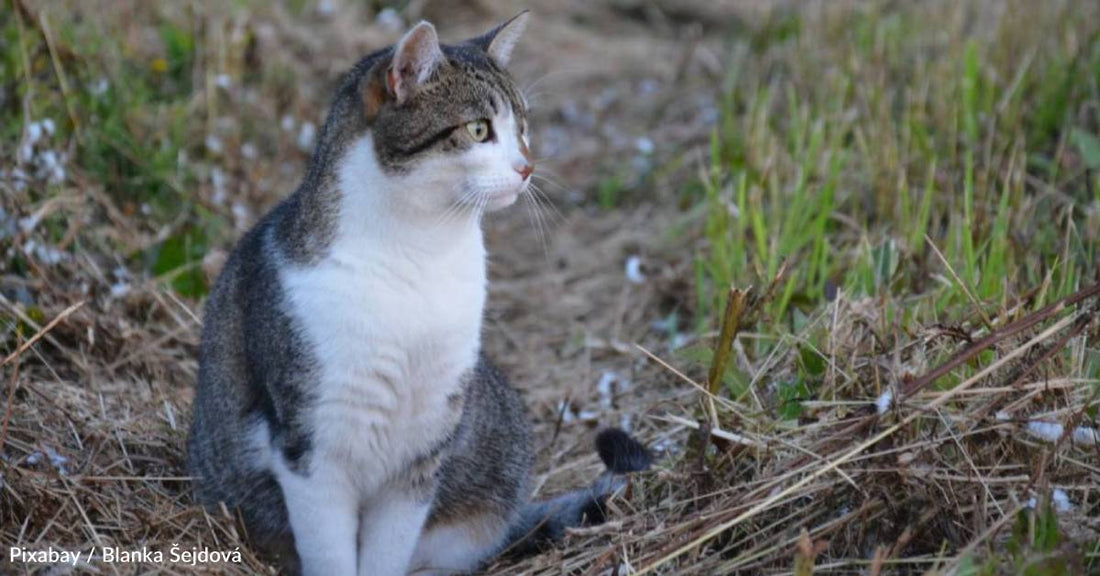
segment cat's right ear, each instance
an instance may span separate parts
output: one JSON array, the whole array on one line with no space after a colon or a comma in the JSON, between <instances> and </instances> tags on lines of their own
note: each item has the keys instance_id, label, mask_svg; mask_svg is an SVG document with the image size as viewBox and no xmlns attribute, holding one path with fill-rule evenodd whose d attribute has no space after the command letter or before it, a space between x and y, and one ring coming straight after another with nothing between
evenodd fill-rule
<instances>
[{"instance_id":1,"label":"cat's right ear","mask_svg":"<svg viewBox=\"0 0 1100 576\"><path fill-rule=\"evenodd\" d=\"M422 20L404 35L395 47L391 65L387 71L385 81L388 92L399 104L406 101L419 85L426 82L444 59L434 25Z\"/></svg>"},{"instance_id":2,"label":"cat's right ear","mask_svg":"<svg viewBox=\"0 0 1100 576\"><path fill-rule=\"evenodd\" d=\"M530 15L527 9L480 37L473 39L472 43L482 48L490 58L502 67L507 65L511 57L512 52L526 28Z\"/></svg>"}]
</instances>

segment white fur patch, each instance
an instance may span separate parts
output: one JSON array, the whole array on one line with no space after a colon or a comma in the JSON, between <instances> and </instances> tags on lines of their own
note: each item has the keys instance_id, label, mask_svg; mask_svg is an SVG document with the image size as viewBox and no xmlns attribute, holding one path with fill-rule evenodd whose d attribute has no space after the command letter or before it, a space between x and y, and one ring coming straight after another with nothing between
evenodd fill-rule
<instances>
[{"instance_id":1,"label":"white fur patch","mask_svg":"<svg viewBox=\"0 0 1100 576\"><path fill-rule=\"evenodd\" d=\"M423 534L417 545L410 567L410 572L418 576L427 575L437 576L466 573L475 570L483 562L497 552L506 533L507 525L499 518L484 516L478 516L459 523L436 526Z\"/></svg>"}]
</instances>

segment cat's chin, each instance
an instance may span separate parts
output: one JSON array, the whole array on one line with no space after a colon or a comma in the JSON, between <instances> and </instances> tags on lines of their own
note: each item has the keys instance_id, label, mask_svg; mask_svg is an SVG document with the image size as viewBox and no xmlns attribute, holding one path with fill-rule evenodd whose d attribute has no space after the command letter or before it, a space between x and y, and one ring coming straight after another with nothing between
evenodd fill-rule
<instances>
[{"instance_id":1,"label":"cat's chin","mask_svg":"<svg viewBox=\"0 0 1100 576\"><path fill-rule=\"evenodd\" d=\"M507 192L509 193L497 194L491 196L486 204L485 209L487 212L491 212L503 209L508 207L515 203L518 198L519 194L518 192Z\"/></svg>"}]
</instances>

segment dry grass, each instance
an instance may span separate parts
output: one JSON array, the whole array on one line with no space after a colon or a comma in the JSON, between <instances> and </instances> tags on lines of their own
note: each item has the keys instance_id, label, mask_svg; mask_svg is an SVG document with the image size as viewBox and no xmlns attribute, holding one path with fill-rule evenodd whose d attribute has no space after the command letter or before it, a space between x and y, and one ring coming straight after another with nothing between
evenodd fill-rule
<instances>
[{"instance_id":1,"label":"dry grass","mask_svg":"<svg viewBox=\"0 0 1100 576\"><path fill-rule=\"evenodd\" d=\"M1100 511L1097 411L1095 247L1099 209L1089 188L1095 179L1064 134L1040 147L1026 119L988 130L988 140L957 145L929 163L889 115L892 75L921 74L927 85L946 87L951 67L914 49L914 43L949 61L965 51L961 28L990 45L988 79L1011 87L1022 62L1044 62L1051 42L1086 59L1096 49L1096 24L1063 16L1084 3L1063 2L1049 19L988 18L998 3L974 2L972 11L923 2L917 16L888 3L799 6L750 2L569 2L544 9L517 57L517 76L537 93L537 149L554 156L548 191L562 215L547 231L533 225L523 206L492 221L487 232L493 263L486 346L525 391L541 447L539 494L584 484L600 471L589 444L595 426L629 424L662 458L614 503L609 524L575 531L558 550L491 568L493 574L1076 573L1097 569ZM287 191L307 160L299 141L306 122L320 123L330 81L358 55L397 37L359 3L335 3L336 15L321 15L313 3L248 4L235 10L201 3L164 5L3 1L5 70L25 73L0 77L0 160L0 417L0 572L62 573L64 569L8 563L8 546L89 551L92 547L241 549L241 565L89 564L78 573L266 573L271 569L251 555L231 512L209 513L192 505L183 464L204 284L240 231ZM783 140L790 109L827 128L842 126L863 153L849 165L821 238L836 251L820 270L813 241L798 249L721 253L722 237L757 250L759 228L778 247L792 234L782 211L758 228L713 217L733 205L774 212L785 198L799 211L794 175L806 172L813 199L827 180L831 149L818 158ZM516 10L509 2L413 2L403 15L432 18L450 39L469 35ZM965 243L955 230L992 228L1000 185L1011 191L1016 236L996 259ZM901 270L875 291L860 291L851 280L896 234ZM923 189L914 174L928 174L942 191L923 224L892 203L899 187ZM963 106L925 87L919 116L932 136L964 115ZM882 15L883 28L870 28L871 55L850 51L833 32L867 13ZM837 81L838 69L852 74L841 112L794 96ZM940 24L944 32L893 45L889 31L909 17ZM1061 169L1051 177L1014 158L1030 137ZM37 142L32 161L18 156L32 123L48 116L60 125L55 136ZM1091 91L1070 109L1074 125L1095 130L1100 105ZM756 287L723 324L718 303L730 284ZM41 157L49 149L65 158L66 176L52 181ZM954 219L964 188L975 198L976 219ZM962 185L967 150L977 151L978 184ZM622 272L630 257L640 257L645 280L636 284ZM1047 201L1069 216L1043 229ZM789 14L798 16L801 40L785 42ZM1006 97L1012 118L1040 115ZM736 196L740 171L762 179ZM728 100L731 60L744 75ZM991 284L976 272L996 266L1005 280ZM725 276L715 261L745 261ZM100 78L120 90L96 97ZM848 145L830 131L824 147Z\"/></svg>"}]
</instances>

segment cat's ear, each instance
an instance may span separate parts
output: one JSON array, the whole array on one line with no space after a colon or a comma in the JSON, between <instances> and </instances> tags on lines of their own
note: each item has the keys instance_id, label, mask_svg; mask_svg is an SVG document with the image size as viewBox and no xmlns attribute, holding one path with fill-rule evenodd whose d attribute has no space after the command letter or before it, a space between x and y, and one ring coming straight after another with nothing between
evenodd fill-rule
<instances>
[{"instance_id":1,"label":"cat's ear","mask_svg":"<svg viewBox=\"0 0 1100 576\"><path fill-rule=\"evenodd\" d=\"M427 80L444 59L434 26L426 21L421 21L404 35L395 48L391 66L387 73L386 81L388 89L398 103L404 102L416 88Z\"/></svg>"},{"instance_id":2,"label":"cat's ear","mask_svg":"<svg viewBox=\"0 0 1100 576\"><path fill-rule=\"evenodd\" d=\"M480 46L499 66L507 66L514 48L525 29L531 13L525 10L482 36L471 41L476 45Z\"/></svg>"}]
</instances>

